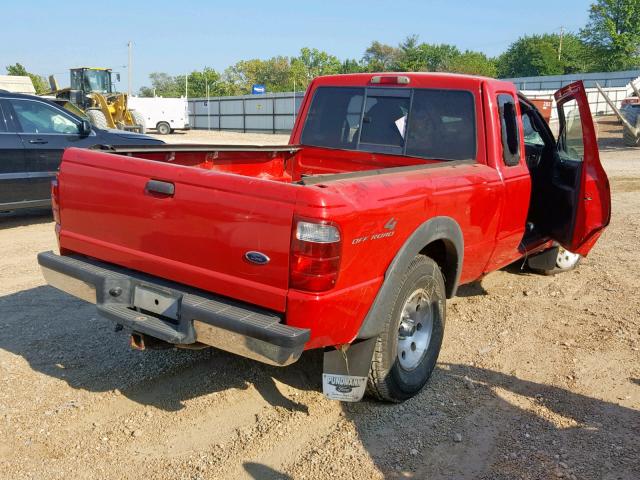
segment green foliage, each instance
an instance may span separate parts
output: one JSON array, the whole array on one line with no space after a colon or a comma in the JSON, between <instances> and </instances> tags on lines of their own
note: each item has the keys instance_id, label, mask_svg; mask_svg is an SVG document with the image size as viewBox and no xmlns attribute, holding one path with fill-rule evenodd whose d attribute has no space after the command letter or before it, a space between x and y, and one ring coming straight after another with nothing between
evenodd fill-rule
<instances>
[{"instance_id":1,"label":"green foliage","mask_svg":"<svg viewBox=\"0 0 640 480\"><path fill-rule=\"evenodd\" d=\"M400 54L400 50L399 49L377 41L373 41L369 47L365 51L363 58L363 63L367 71L389 71L397 64L397 60Z\"/></svg>"},{"instance_id":2,"label":"green foliage","mask_svg":"<svg viewBox=\"0 0 640 480\"><path fill-rule=\"evenodd\" d=\"M589 47L589 57L595 69L602 71L614 71L640 67L640 0L599 0L591 5L590 10L589 21L585 28L581 30L580 34L582 38Z\"/></svg>"},{"instance_id":3,"label":"green foliage","mask_svg":"<svg viewBox=\"0 0 640 480\"><path fill-rule=\"evenodd\" d=\"M15 76L26 76L30 77L37 94L41 94L45 93L49 91L49 87L47 83L44 78L40 76L35 74L29 73L23 65L19 63L15 63L17 64L6 66L6 70L8 75Z\"/></svg>"},{"instance_id":4,"label":"green foliage","mask_svg":"<svg viewBox=\"0 0 640 480\"><path fill-rule=\"evenodd\" d=\"M467 51L461 52L456 46L447 44L435 44L419 43L417 35L407 37L397 48L373 41L363 56L364 70L369 71L418 71L449 72L491 76L496 76L496 68L495 61L486 57L482 52Z\"/></svg>"},{"instance_id":5,"label":"green foliage","mask_svg":"<svg viewBox=\"0 0 640 480\"><path fill-rule=\"evenodd\" d=\"M562 50L560 50L560 34L549 34L526 36L520 38L515 42L497 60L497 74L501 77L511 77L565 74L586 71L588 63L585 44L576 35L568 33L562 36Z\"/></svg>"},{"instance_id":6,"label":"green foliage","mask_svg":"<svg viewBox=\"0 0 640 480\"><path fill-rule=\"evenodd\" d=\"M151 97L155 96L164 97L180 97L185 95L185 87L188 87L188 97L205 97L207 93L207 85L208 83L210 96L230 95L235 94L235 91L229 91L228 85L222 80L220 74L210 67L206 67L201 71L193 71L187 76L188 83L185 84L185 75L173 76L160 72L155 72L150 74L151 87L142 87L138 94L143 97Z\"/></svg>"},{"instance_id":7,"label":"green foliage","mask_svg":"<svg viewBox=\"0 0 640 480\"><path fill-rule=\"evenodd\" d=\"M444 70L448 72L455 73L486 76L487 77L497 77L497 65L496 60L487 57L484 53L471 51L468 50L449 59L445 66Z\"/></svg>"}]
</instances>

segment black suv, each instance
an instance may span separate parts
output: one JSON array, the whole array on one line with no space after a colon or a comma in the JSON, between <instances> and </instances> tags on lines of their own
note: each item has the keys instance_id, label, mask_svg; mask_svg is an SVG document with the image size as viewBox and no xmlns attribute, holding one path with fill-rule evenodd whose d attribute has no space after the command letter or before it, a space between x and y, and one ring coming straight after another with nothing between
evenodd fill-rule
<instances>
[{"instance_id":1,"label":"black suv","mask_svg":"<svg viewBox=\"0 0 640 480\"><path fill-rule=\"evenodd\" d=\"M43 207L50 205L50 182L57 172L64 149L68 147L90 147L96 145L154 145L165 143L145 135L119 130L104 130L94 127L86 120L41 97L11 93L0 90L0 211L13 210L24 208Z\"/></svg>"}]
</instances>

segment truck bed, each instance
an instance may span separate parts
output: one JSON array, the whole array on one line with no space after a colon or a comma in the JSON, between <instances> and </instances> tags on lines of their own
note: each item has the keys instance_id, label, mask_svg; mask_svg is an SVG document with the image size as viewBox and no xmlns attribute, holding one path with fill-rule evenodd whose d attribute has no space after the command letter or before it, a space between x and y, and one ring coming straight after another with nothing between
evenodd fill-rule
<instances>
[{"instance_id":1,"label":"truck bed","mask_svg":"<svg viewBox=\"0 0 640 480\"><path fill-rule=\"evenodd\" d=\"M247 176L287 183L309 183L307 178L322 175L335 175L354 172L375 172L389 168L406 167L441 163L440 161L358 151L336 150L324 148L292 145L273 146L219 145L174 145L174 146L123 148L108 148L110 153L218 172Z\"/></svg>"},{"instance_id":2,"label":"truck bed","mask_svg":"<svg viewBox=\"0 0 640 480\"><path fill-rule=\"evenodd\" d=\"M364 175L394 168L422 168L444 164L410 158L296 146L264 147L206 146L111 148L107 151L71 149L65 151L58 179L61 200L59 238L61 251L86 255L108 262L196 287L281 312L286 310L292 224L300 206L324 204L329 193L317 179L329 180L359 172ZM258 267L246 259L247 252L267 252L270 261Z\"/></svg>"}]
</instances>

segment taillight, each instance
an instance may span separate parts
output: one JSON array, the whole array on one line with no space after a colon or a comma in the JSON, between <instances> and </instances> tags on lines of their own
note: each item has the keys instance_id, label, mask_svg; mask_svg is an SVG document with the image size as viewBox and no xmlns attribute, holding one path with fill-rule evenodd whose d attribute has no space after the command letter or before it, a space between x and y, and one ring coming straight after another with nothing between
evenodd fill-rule
<instances>
[{"instance_id":1,"label":"taillight","mask_svg":"<svg viewBox=\"0 0 640 480\"><path fill-rule=\"evenodd\" d=\"M295 224L292 237L290 275L290 287L294 289L316 292L326 291L332 288L336 283L339 271L341 250L342 245L340 232L337 226L328 223L298 220Z\"/></svg>"},{"instance_id":2,"label":"taillight","mask_svg":"<svg viewBox=\"0 0 640 480\"><path fill-rule=\"evenodd\" d=\"M56 225L56 232L58 232L60 227L60 221L59 198L59 182L57 174L56 176L51 182L51 199L53 218Z\"/></svg>"}]
</instances>

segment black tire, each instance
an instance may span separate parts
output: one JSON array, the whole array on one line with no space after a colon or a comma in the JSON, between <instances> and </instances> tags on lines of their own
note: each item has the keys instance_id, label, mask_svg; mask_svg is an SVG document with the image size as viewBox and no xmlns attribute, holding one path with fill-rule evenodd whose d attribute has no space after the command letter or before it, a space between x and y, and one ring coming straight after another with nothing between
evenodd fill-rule
<instances>
[{"instance_id":1,"label":"black tire","mask_svg":"<svg viewBox=\"0 0 640 480\"><path fill-rule=\"evenodd\" d=\"M171 129L170 125L166 122L159 122L156 127L158 134L165 135L171 133Z\"/></svg>"},{"instance_id":2,"label":"black tire","mask_svg":"<svg viewBox=\"0 0 640 480\"><path fill-rule=\"evenodd\" d=\"M101 110L95 109L89 109L84 112L91 124L100 129L108 129L107 120L105 114Z\"/></svg>"},{"instance_id":3,"label":"black tire","mask_svg":"<svg viewBox=\"0 0 640 480\"><path fill-rule=\"evenodd\" d=\"M435 261L423 255L418 255L412 261L394 293L394 298L388 308L384 329L377 340L369 375L367 389L368 393L379 400L394 402L401 402L414 396L422 389L433 372L440 350L444 333L446 306L446 298L444 280L440 269ZM398 353L398 345L401 338L399 330L401 326L402 316L406 304L419 289L423 289L423 301L416 306L416 313L422 305L428 305L431 309L429 313L432 323L431 334L426 348L421 355L414 368L408 369L402 366ZM411 343L412 350L416 345Z\"/></svg>"},{"instance_id":4,"label":"black tire","mask_svg":"<svg viewBox=\"0 0 640 480\"><path fill-rule=\"evenodd\" d=\"M138 128L139 133L144 134L146 133L146 122L144 116L139 112L135 110L131 110L130 112L135 124L139 127Z\"/></svg>"}]
</instances>

